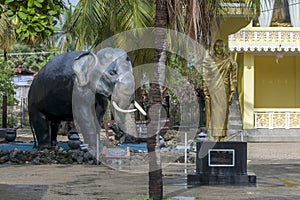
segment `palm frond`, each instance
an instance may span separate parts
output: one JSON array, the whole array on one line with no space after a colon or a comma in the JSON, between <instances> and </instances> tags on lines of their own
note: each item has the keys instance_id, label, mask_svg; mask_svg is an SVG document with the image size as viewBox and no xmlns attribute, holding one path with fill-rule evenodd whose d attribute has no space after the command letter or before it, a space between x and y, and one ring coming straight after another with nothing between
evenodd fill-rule
<instances>
[{"instance_id":1,"label":"palm frond","mask_svg":"<svg viewBox=\"0 0 300 200\"><path fill-rule=\"evenodd\" d=\"M153 26L154 24L154 14L155 10L153 4L151 1L145 0L132 0L130 1L121 1L123 2L123 6L121 7L121 11L118 17L119 17L121 23L122 29L127 30L129 30L135 28L139 28Z\"/></svg>"},{"instance_id":2,"label":"palm frond","mask_svg":"<svg viewBox=\"0 0 300 200\"><path fill-rule=\"evenodd\" d=\"M1 13L0 16L0 43L1 49L5 50L3 51L8 51L12 45L13 45L16 40L15 30L13 26L10 22L6 15L3 13ZM0 6L2 6L1 4Z\"/></svg>"},{"instance_id":3,"label":"palm frond","mask_svg":"<svg viewBox=\"0 0 300 200\"><path fill-rule=\"evenodd\" d=\"M79 36L78 38L77 49L81 49L86 48L94 42L99 30L104 25L102 24L106 22L106 17L105 10L103 6L107 0L105 1L97 0L93 1L87 0L81 0L75 8L72 25L74 28L75 33Z\"/></svg>"}]
</instances>

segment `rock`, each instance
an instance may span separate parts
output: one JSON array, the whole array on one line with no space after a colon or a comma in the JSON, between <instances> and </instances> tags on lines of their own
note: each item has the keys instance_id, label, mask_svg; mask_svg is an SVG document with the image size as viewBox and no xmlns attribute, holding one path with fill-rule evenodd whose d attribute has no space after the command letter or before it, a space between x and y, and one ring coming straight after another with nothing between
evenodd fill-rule
<instances>
[{"instance_id":1,"label":"rock","mask_svg":"<svg viewBox=\"0 0 300 200\"><path fill-rule=\"evenodd\" d=\"M82 164L83 162L83 157L82 156L78 156L76 161L77 161L78 164Z\"/></svg>"},{"instance_id":2,"label":"rock","mask_svg":"<svg viewBox=\"0 0 300 200\"><path fill-rule=\"evenodd\" d=\"M87 162L89 165L93 165L95 163L94 160L90 160Z\"/></svg>"},{"instance_id":3,"label":"rock","mask_svg":"<svg viewBox=\"0 0 300 200\"><path fill-rule=\"evenodd\" d=\"M84 153L83 158L84 162L87 162L94 157L92 155L91 153L87 151L87 152Z\"/></svg>"},{"instance_id":4,"label":"rock","mask_svg":"<svg viewBox=\"0 0 300 200\"><path fill-rule=\"evenodd\" d=\"M8 155L3 155L5 156L1 156L0 159L0 164L3 164L9 161L10 160Z\"/></svg>"},{"instance_id":5,"label":"rock","mask_svg":"<svg viewBox=\"0 0 300 200\"><path fill-rule=\"evenodd\" d=\"M33 162L32 160L33 164L40 164L40 158L41 157L37 156L33 159Z\"/></svg>"},{"instance_id":6,"label":"rock","mask_svg":"<svg viewBox=\"0 0 300 200\"><path fill-rule=\"evenodd\" d=\"M12 151L13 152L10 152L9 156L9 160L12 162L17 162L18 160L16 157L16 152Z\"/></svg>"}]
</instances>

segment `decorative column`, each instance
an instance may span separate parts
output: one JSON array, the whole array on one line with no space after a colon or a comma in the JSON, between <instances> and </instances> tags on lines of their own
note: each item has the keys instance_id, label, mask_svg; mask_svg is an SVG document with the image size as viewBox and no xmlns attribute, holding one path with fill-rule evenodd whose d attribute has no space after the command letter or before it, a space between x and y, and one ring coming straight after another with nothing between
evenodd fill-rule
<instances>
[{"instance_id":1,"label":"decorative column","mask_svg":"<svg viewBox=\"0 0 300 200\"><path fill-rule=\"evenodd\" d=\"M252 53L244 53L244 70L243 75L244 73L243 87L244 91L243 112L243 128L246 129L252 129L254 126L254 54Z\"/></svg>"},{"instance_id":2,"label":"decorative column","mask_svg":"<svg viewBox=\"0 0 300 200\"><path fill-rule=\"evenodd\" d=\"M296 104L295 107L298 108L300 108L300 68L299 70L300 62L300 58L299 56L295 56L295 67L296 65L295 69L296 71L295 75L296 77L295 79L296 83L296 87L294 92L296 93L296 102L295 100Z\"/></svg>"}]
</instances>

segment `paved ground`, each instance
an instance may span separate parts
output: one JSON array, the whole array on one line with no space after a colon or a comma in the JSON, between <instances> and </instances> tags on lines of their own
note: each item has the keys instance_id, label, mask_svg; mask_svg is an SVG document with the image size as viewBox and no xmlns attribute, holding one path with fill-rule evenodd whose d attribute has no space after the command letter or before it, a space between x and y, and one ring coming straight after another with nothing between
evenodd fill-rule
<instances>
[{"instance_id":1,"label":"paved ground","mask_svg":"<svg viewBox=\"0 0 300 200\"><path fill-rule=\"evenodd\" d=\"M113 170L103 165L98 166L82 165L0 165L0 200L37 200L41 199L46 200L58 199L62 200L67 199L77 200L86 199L110 199L122 200L137 197L146 197L148 192L148 177L147 173L130 173ZM300 147L299 143L248 143L248 169L257 175L257 186L209 186L187 187L185 173L195 170L195 164L190 164L186 165L173 163L163 169L164 177L164 197L181 197L186 200L193 199L300 199Z\"/></svg>"}]
</instances>

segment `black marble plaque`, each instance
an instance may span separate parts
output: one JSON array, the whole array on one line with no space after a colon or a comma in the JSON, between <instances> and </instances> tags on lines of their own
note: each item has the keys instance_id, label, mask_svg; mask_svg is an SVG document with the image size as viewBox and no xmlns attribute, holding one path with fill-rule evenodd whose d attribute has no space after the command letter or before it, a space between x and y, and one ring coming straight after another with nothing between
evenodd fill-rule
<instances>
[{"instance_id":1,"label":"black marble plaque","mask_svg":"<svg viewBox=\"0 0 300 200\"><path fill-rule=\"evenodd\" d=\"M209 149L208 154L208 165L211 166L228 167L233 167L235 164L235 150L233 149Z\"/></svg>"}]
</instances>

